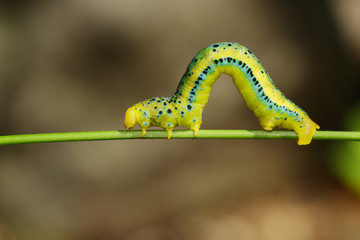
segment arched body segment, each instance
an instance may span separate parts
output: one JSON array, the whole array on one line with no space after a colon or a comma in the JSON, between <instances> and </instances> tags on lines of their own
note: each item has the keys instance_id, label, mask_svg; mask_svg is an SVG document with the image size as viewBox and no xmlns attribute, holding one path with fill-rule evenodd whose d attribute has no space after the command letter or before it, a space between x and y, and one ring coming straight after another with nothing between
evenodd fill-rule
<instances>
[{"instance_id":1,"label":"arched body segment","mask_svg":"<svg viewBox=\"0 0 360 240\"><path fill-rule=\"evenodd\" d=\"M222 73L232 76L235 85L242 96L248 108L253 111L258 119L260 124L265 130L270 131L277 127L293 130L298 134L298 145L305 145L310 143L314 134L319 127L317 124L310 119L306 112L297 106L283 95L275 86L272 80L259 61L252 52L245 47L237 43L230 42L214 43L198 52L190 63L177 88L175 93L170 97L152 98L136 104L129 108L125 117L125 127L130 130L137 122L143 131L144 136L146 133L146 129L151 126L158 126L164 128L168 133L168 138L171 138L172 130L177 126L184 126L193 130L196 137L202 122L202 113L210 95L211 89L213 84Z\"/></svg>"}]
</instances>

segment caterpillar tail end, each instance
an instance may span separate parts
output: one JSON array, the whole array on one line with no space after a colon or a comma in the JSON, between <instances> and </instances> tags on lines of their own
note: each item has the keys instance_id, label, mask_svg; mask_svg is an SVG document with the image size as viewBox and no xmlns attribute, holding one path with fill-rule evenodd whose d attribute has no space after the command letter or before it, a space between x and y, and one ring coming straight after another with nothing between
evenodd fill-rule
<instances>
[{"instance_id":1,"label":"caterpillar tail end","mask_svg":"<svg viewBox=\"0 0 360 240\"><path fill-rule=\"evenodd\" d=\"M295 129L295 131L298 135L298 140L297 144L300 145L307 145L311 143L313 136L318 128L319 129L320 129L319 125L316 124L316 123L309 119L303 128L299 128Z\"/></svg>"},{"instance_id":2,"label":"caterpillar tail end","mask_svg":"<svg viewBox=\"0 0 360 240\"><path fill-rule=\"evenodd\" d=\"M136 119L136 115L134 110L133 107L129 107L131 108L128 108L125 114L124 125L127 130L131 129L137 122Z\"/></svg>"}]
</instances>

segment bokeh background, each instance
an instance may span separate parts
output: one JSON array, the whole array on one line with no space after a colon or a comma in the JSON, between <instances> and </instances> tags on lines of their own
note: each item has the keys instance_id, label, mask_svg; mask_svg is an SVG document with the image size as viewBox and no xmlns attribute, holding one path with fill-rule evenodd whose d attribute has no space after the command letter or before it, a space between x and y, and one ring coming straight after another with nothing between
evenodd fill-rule
<instances>
[{"instance_id":1,"label":"bokeh background","mask_svg":"<svg viewBox=\"0 0 360 240\"><path fill-rule=\"evenodd\" d=\"M247 46L260 60L278 87L291 99L307 111L323 130L360 130L360 0L308 0L300 1L278 0L221 0L178 1L156 0L3 0L0 4L0 135L51 132L112 130L123 129L123 117L126 109L133 104L153 96L171 96L187 65L198 50L214 42L235 41ZM248 240L315 239L360 239L360 144L355 142L329 142L313 141L310 146L299 147L293 140L130 140L113 141L39 144L0 147L0 239L13 240L51 239L58 240L177 240L184 239L195 240L244 239ZM215 84L203 117L202 129L260 129L258 122L248 109L228 76L222 76Z\"/></svg>"}]
</instances>

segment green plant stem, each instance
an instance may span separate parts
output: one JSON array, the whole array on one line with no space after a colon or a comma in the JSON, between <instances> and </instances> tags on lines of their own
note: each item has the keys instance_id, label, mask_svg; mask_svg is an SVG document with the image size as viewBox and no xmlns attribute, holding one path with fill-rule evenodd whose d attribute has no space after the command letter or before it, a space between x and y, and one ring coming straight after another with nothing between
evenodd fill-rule
<instances>
[{"instance_id":1,"label":"green plant stem","mask_svg":"<svg viewBox=\"0 0 360 240\"><path fill-rule=\"evenodd\" d=\"M14 135L0 136L0 145L5 145L31 143L69 142L76 141L116 140L137 139L141 139L141 130L135 130L128 131L124 130L120 130L118 131L104 131L82 132L47 133L35 134ZM196 139L297 139L296 133L292 131L276 131L268 132L260 130L200 130ZM312 140L347 140L360 141L360 132L342 131L317 131ZM143 138L146 139L167 139L167 132L163 130L149 130ZM187 130L174 130L172 138L175 139L193 139L193 131Z\"/></svg>"}]
</instances>

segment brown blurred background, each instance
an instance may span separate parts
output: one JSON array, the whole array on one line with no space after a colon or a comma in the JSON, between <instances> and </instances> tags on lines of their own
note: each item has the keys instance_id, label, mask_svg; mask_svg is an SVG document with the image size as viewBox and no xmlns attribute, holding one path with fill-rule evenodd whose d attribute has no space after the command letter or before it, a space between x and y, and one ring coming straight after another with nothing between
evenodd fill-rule
<instances>
[{"instance_id":1,"label":"brown blurred background","mask_svg":"<svg viewBox=\"0 0 360 240\"><path fill-rule=\"evenodd\" d=\"M26 0L2 0L0 6L0 135L51 132L109 130L123 129L123 118L126 108L135 103L153 96L171 96L187 65L198 50L214 42L235 41L247 46L260 60L278 87L291 99L305 109L322 130L360 130L360 95L360 1L354 0L291 1L287 0L251 1L222 0L178 1L154 0ZM244 239L248 240L315 239L360 239L360 143L316 142L302 148L289 140L132 140L122 141L34 144L0 147L0 239L13 240L53 239L58 240L183 240L216 240ZM209 102L205 109L202 129L260 129L258 122L248 109L228 76L222 76L214 86Z\"/></svg>"}]
</instances>

